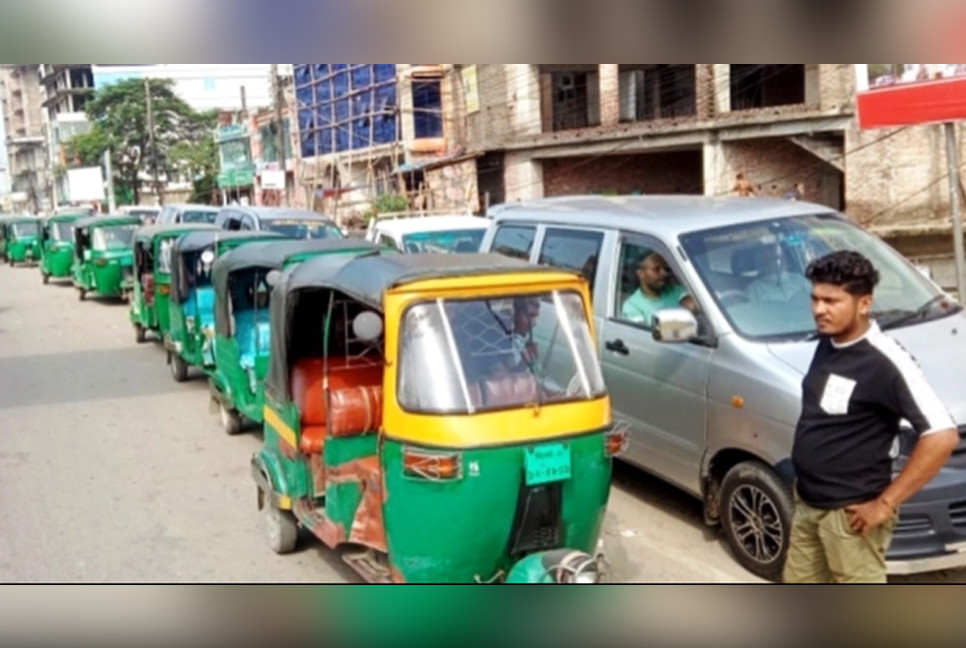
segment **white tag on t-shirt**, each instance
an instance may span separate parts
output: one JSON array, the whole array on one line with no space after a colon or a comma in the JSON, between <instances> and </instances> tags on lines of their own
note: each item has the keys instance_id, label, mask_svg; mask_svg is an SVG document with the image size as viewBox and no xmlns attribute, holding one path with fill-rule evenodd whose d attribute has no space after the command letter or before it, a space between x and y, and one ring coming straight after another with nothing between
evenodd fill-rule
<instances>
[{"instance_id":1,"label":"white tag on t-shirt","mask_svg":"<svg viewBox=\"0 0 966 648\"><path fill-rule=\"evenodd\" d=\"M852 396L857 385L856 381L833 374L831 374L828 379L820 404L822 408L827 414L834 415L844 415L848 413L849 404Z\"/></svg>"}]
</instances>

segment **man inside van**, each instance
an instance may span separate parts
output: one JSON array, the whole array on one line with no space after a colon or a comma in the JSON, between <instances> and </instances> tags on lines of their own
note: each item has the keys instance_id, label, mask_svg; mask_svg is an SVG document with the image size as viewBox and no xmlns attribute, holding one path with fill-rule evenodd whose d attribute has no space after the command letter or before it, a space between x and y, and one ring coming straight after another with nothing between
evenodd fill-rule
<instances>
[{"instance_id":1,"label":"man inside van","mask_svg":"<svg viewBox=\"0 0 966 648\"><path fill-rule=\"evenodd\" d=\"M913 358L869 318L879 274L862 254L842 250L811 263L806 273L812 284L812 311L821 338L810 368L804 379L802 408L791 456L796 475L796 508L784 576L785 583L886 583L886 557L898 517L898 508L935 477L960 441L953 421ZM903 420L910 421L918 440L902 472L893 480L893 447Z\"/></svg>"},{"instance_id":2,"label":"man inside van","mask_svg":"<svg viewBox=\"0 0 966 648\"><path fill-rule=\"evenodd\" d=\"M644 257L639 264L636 273L640 286L622 305L622 317L629 322L651 326L654 314L662 309L684 307L695 313L695 304L682 285L675 281L666 261L659 253L651 252Z\"/></svg>"}]
</instances>

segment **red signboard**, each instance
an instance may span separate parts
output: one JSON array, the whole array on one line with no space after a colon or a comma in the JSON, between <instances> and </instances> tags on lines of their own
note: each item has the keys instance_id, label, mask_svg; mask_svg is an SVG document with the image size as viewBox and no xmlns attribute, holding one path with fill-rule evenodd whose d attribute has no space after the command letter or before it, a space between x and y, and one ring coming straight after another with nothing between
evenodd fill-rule
<instances>
[{"instance_id":1,"label":"red signboard","mask_svg":"<svg viewBox=\"0 0 966 648\"><path fill-rule=\"evenodd\" d=\"M867 129L962 120L966 118L966 64L858 64L857 69L857 108L860 128Z\"/></svg>"}]
</instances>

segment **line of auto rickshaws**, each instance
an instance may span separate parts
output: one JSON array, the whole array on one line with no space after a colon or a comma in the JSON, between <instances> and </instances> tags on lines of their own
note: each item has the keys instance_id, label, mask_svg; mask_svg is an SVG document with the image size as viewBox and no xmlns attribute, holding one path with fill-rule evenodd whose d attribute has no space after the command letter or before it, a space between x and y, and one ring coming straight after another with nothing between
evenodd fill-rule
<instances>
[{"instance_id":1,"label":"line of auto rickshaws","mask_svg":"<svg viewBox=\"0 0 966 648\"><path fill-rule=\"evenodd\" d=\"M160 341L175 381L185 381L193 372L209 379L212 406L228 435L261 426L264 442L250 463L271 549L280 554L294 551L301 526L332 548L350 546L342 557L369 582L486 582L595 583L607 579L600 539L610 487L613 457L626 448L627 434L613 425L610 404L597 359L587 284L578 275L489 254L405 255L356 238L288 239L270 233L227 231L207 224L143 226L137 218L64 213L45 218L0 218L0 250L8 264L37 264L43 281L72 280L81 301L90 296L127 299L136 342Z\"/></svg>"}]
</instances>

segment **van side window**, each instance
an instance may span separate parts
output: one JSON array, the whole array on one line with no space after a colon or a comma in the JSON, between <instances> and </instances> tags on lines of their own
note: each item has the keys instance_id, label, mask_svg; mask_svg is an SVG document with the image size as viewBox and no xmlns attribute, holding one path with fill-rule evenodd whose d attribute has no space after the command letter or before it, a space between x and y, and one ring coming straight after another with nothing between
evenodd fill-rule
<instances>
[{"instance_id":1,"label":"van side window","mask_svg":"<svg viewBox=\"0 0 966 648\"><path fill-rule=\"evenodd\" d=\"M237 231L241 229L241 221L237 214L231 213L227 218L225 225L225 229L232 231Z\"/></svg>"},{"instance_id":2,"label":"van side window","mask_svg":"<svg viewBox=\"0 0 966 648\"><path fill-rule=\"evenodd\" d=\"M592 295L595 282L599 257L603 240L603 233L599 232L548 228L545 235L538 263L556 267L569 269L581 273L590 285L590 290Z\"/></svg>"},{"instance_id":3,"label":"van side window","mask_svg":"<svg viewBox=\"0 0 966 648\"><path fill-rule=\"evenodd\" d=\"M648 329L652 327L653 315L660 310L668 308L685 307L694 308L688 289L675 273L671 255L661 243L650 237L633 235L625 237L621 242L620 261L616 278L617 282L613 318Z\"/></svg>"},{"instance_id":4,"label":"van side window","mask_svg":"<svg viewBox=\"0 0 966 648\"><path fill-rule=\"evenodd\" d=\"M379 237L379 245L387 247L392 249L399 250L400 246L396 242L396 241L389 236L385 234L381 234Z\"/></svg>"},{"instance_id":5,"label":"van side window","mask_svg":"<svg viewBox=\"0 0 966 648\"><path fill-rule=\"evenodd\" d=\"M536 227L509 226L501 226L497 231L490 250L508 257L529 261L532 248L536 235Z\"/></svg>"}]
</instances>

